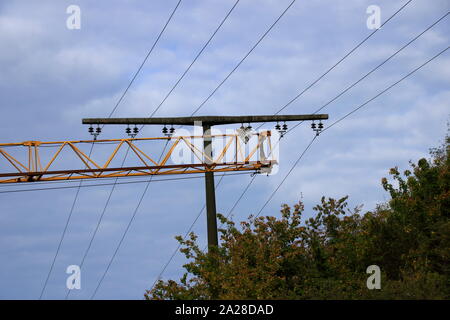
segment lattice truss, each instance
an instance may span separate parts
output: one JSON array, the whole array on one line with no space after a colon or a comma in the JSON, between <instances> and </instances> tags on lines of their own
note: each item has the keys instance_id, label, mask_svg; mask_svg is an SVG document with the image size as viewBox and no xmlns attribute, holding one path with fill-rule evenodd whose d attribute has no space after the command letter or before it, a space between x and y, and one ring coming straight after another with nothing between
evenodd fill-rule
<instances>
[{"instance_id":1,"label":"lattice truss","mask_svg":"<svg viewBox=\"0 0 450 320\"><path fill-rule=\"evenodd\" d=\"M276 153L272 148L278 145L271 140L271 131L255 132L244 137L239 133L202 136L180 136L149 138L135 138L104 140L88 140L51 142L31 141L16 143L0 144L0 183L28 182L121 177L202 173L209 171L217 172L242 171L270 172L273 165L277 164ZM88 156L91 144L107 146L111 149L106 152L94 152L93 156ZM208 156L203 147L203 139L210 139L214 148L213 157ZM189 152L191 161L182 164L175 160L180 152L180 148L184 152ZM119 155L124 153L127 148L129 162L123 166L117 165ZM156 142L164 143L168 141L165 152L158 161L161 148L157 148ZM149 154L152 152L158 154L158 158ZM103 155L107 160L97 159ZM183 159L187 159L185 153Z\"/></svg>"}]
</instances>

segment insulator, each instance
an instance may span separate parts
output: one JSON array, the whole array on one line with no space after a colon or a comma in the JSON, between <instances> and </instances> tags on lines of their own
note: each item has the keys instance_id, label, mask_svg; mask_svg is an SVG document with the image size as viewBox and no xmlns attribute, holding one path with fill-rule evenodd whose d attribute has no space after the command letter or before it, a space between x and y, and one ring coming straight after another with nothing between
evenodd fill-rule
<instances>
[{"instance_id":1,"label":"insulator","mask_svg":"<svg viewBox=\"0 0 450 320\"><path fill-rule=\"evenodd\" d=\"M313 122L311 125L312 130L313 129L316 129L316 124Z\"/></svg>"},{"instance_id":2,"label":"insulator","mask_svg":"<svg viewBox=\"0 0 450 320\"><path fill-rule=\"evenodd\" d=\"M246 129L249 130L253 129L251 128L253 127L249 124L251 123L249 123Z\"/></svg>"},{"instance_id":3,"label":"insulator","mask_svg":"<svg viewBox=\"0 0 450 320\"><path fill-rule=\"evenodd\" d=\"M168 130L166 126L164 126L162 130L163 135L164 134L167 134Z\"/></svg>"},{"instance_id":4,"label":"insulator","mask_svg":"<svg viewBox=\"0 0 450 320\"><path fill-rule=\"evenodd\" d=\"M173 134L175 132L175 128L173 127L171 127L169 132L171 133L169 134Z\"/></svg>"},{"instance_id":5,"label":"insulator","mask_svg":"<svg viewBox=\"0 0 450 320\"><path fill-rule=\"evenodd\" d=\"M101 127L97 127L96 129L96 133L99 133L97 134L101 133Z\"/></svg>"},{"instance_id":6,"label":"insulator","mask_svg":"<svg viewBox=\"0 0 450 320\"><path fill-rule=\"evenodd\" d=\"M136 127L133 128L133 133L136 134L139 132L139 129Z\"/></svg>"},{"instance_id":7,"label":"insulator","mask_svg":"<svg viewBox=\"0 0 450 320\"><path fill-rule=\"evenodd\" d=\"M88 130L89 133L93 133L94 131L94 129L91 125Z\"/></svg>"},{"instance_id":8,"label":"insulator","mask_svg":"<svg viewBox=\"0 0 450 320\"><path fill-rule=\"evenodd\" d=\"M319 123L318 127L319 129L323 129L323 123Z\"/></svg>"},{"instance_id":9,"label":"insulator","mask_svg":"<svg viewBox=\"0 0 450 320\"><path fill-rule=\"evenodd\" d=\"M283 128L284 131L286 131L288 127L286 123L284 123L282 128Z\"/></svg>"},{"instance_id":10,"label":"insulator","mask_svg":"<svg viewBox=\"0 0 450 320\"><path fill-rule=\"evenodd\" d=\"M131 134L131 128L127 127L126 130L125 130L127 134Z\"/></svg>"},{"instance_id":11,"label":"insulator","mask_svg":"<svg viewBox=\"0 0 450 320\"><path fill-rule=\"evenodd\" d=\"M281 131L281 127L278 122L275 127L275 129L279 131L280 129Z\"/></svg>"}]
</instances>

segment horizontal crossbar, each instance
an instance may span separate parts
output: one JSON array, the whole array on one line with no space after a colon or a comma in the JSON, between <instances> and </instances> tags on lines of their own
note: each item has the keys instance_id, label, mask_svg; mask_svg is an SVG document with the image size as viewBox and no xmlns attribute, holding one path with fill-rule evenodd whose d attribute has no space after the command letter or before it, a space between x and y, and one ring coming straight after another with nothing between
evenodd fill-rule
<instances>
[{"instance_id":1,"label":"horizontal crossbar","mask_svg":"<svg viewBox=\"0 0 450 320\"><path fill-rule=\"evenodd\" d=\"M120 125L118 124L129 125L194 125L194 122L200 122L204 125L212 126L215 125L236 124L245 123L270 122L300 121L313 120L324 120L328 119L328 114L307 114L305 115L263 115L241 116L204 116L182 117L164 117L142 118L90 118L82 119L82 124Z\"/></svg>"}]
</instances>

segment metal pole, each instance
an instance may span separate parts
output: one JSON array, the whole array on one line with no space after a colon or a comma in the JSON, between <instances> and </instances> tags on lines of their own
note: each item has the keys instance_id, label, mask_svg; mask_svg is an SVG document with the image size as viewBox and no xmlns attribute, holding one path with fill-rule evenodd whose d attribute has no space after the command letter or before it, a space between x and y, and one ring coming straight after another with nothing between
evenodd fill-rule
<instances>
[{"instance_id":1,"label":"metal pole","mask_svg":"<svg viewBox=\"0 0 450 320\"><path fill-rule=\"evenodd\" d=\"M218 246L218 238L217 225L216 208L215 193L214 172L206 172L205 175L206 206L207 220L207 224L208 246L210 248L213 246ZM204 151L206 155L212 159L213 156L212 151L212 138L207 136L204 140ZM203 135L211 135L211 126L207 124L203 124ZM204 159L206 163L209 164L212 162L208 159Z\"/></svg>"}]
</instances>

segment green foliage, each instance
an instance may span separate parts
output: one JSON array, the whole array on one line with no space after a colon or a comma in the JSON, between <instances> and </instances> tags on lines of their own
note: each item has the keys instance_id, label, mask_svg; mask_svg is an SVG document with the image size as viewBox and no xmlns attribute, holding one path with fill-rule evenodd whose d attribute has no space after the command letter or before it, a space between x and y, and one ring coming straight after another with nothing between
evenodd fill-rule
<instances>
[{"instance_id":1,"label":"green foliage","mask_svg":"<svg viewBox=\"0 0 450 320\"><path fill-rule=\"evenodd\" d=\"M191 232L189 239L177 238L188 261L184 266L186 273L179 281L159 281L152 290L145 294L146 299L372 299L450 299L450 207L449 138L443 146L432 151L432 160L421 159L401 174L397 167L390 170L391 179L382 178L382 186L391 196L390 202L378 206L375 210L361 214L361 208L347 209L347 197L337 200L323 197L320 204L314 207L314 217L303 221L304 207L301 202L291 207L283 204L280 218L269 216L255 218L251 216L237 227L234 222L219 214L218 218L224 227L219 229L221 244L218 248L212 248L209 253L201 251L197 243L197 236ZM382 290L369 290L366 286L366 268L374 263L382 269Z\"/></svg>"}]
</instances>

